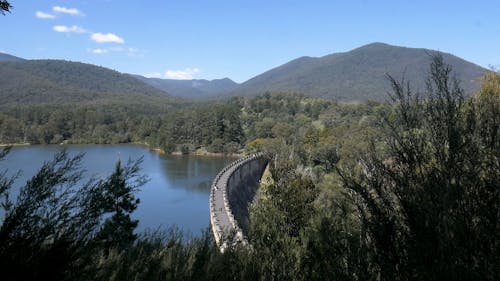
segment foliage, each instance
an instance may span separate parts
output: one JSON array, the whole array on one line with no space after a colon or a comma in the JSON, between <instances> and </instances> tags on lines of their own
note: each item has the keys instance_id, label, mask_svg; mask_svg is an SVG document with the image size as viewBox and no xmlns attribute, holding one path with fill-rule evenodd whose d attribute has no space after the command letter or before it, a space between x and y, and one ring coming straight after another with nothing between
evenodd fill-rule
<instances>
[{"instance_id":1,"label":"foliage","mask_svg":"<svg viewBox=\"0 0 500 281\"><path fill-rule=\"evenodd\" d=\"M135 207L132 193L142 181L138 174L138 162L132 162L123 168L118 164L115 171L108 179L100 181L82 181L82 174L79 165L83 155L69 157L65 150L55 155L53 160L45 163L35 175L20 190L15 201L2 205L5 217L0 227L0 263L3 276L8 280L26 280L71 279L80 274L81 267L86 264L94 251L103 249L118 248L126 243L133 243L135 238L132 234L136 224L127 216ZM7 195L12 189L12 181L6 180L2 175L2 192ZM104 232L105 246L100 246Z\"/></svg>"},{"instance_id":2,"label":"foliage","mask_svg":"<svg viewBox=\"0 0 500 281\"><path fill-rule=\"evenodd\" d=\"M411 91L409 84L390 78L394 94L393 98L396 103L393 113L387 116L385 124L387 128L384 139L388 146L387 155L379 153L373 146L370 155L362 161L362 170L357 173L341 170L344 184L354 194L364 228L365 243L374 265L372 274L379 275L382 280L497 280L500 273L497 269L499 248L500 181L498 116L500 112L498 91L492 86L499 75L488 74L481 92L473 99L464 101L463 92L456 81L450 79L451 68L443 62L443 57L433 58L427 90L428 99L423 100ZM487 107L480 106L485 99L489 99Z\"/></svg>"},{"instance_id":3,"label":"foliage","mask_svg":"<svg viewBox=\"0 0 500 281\"><path fill-rule=\"evenodd\" d=\"M12 7L12 6L8 1L2 0L0 2L0 12L3 14L5 14L5 12L10 12L10 10Z\"/></svg>"},{"instance_id":4,"label":"foliage","mask_svg":"<svg viewBox=\"0 0 500 281\"><path fill-rule=\"evenodd\" d=\"M122 140L144 142L170 151L177 150L191 151L203 147L213 152L266 152L270 158L271 183L260 191L260 198L251 206L249 239L251 247L233 246L220 253L208 230L200 237L187 240L177 231L138 235L133 232L136 222L128 217L138 204L133 192L141 181L136 163L122 167L120 162L111 176L104 180L82 183L77 165L81 156L72 159L60 154L24 187L16 202L10 202L9 191L13 180L0 173L0 194L6 217L0 229L0 268L9 279L130 280L453 280L499 280L500 202L499 174L500 74L491 72L484 77L479 93L467 99L460 85L452 79L450 68L437 56L431 66L427 90L423 95L414 93L408 82L388 78L393 91L391 104L379 103L344 104L288 93L268 93L252 98L234 98L225 103L192 104L170 111L152 111L151 107L86 105L73 108L55 107L8 107L0 117L0 137L2 142L37 139L41 142Z\"/></svg>"},{"instance_id":5,"label":"foliage","mask_svg":"<svg viewBox=\"0 0 500 281\"><path fill-rule=\"evenodd\" d=\"M130 215L137 207L140 201L139 199L135 198L133 193L136 192L138 187L144 184L146 178L138 176L139 166L142 161L142 158L134 162L130 162L124 167L122 167L120 159L117 163L114 173L107 179L99 183L99 190L96 190L100 197L98 200L102 205L103 212L112 216L107 218L97 235L97 241L104 243L106 248L116 248L120 249L125 248L133 243L136 238L134 231L138 224L138 220L131 220ZM126 181L131 178L136 178L134 184Z\"/></svg>"}]
</instances>

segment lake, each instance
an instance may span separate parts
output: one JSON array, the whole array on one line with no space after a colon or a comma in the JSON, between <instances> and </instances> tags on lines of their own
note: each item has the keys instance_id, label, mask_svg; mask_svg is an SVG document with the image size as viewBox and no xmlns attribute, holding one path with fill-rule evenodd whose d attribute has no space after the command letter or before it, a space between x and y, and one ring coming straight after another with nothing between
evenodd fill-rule
<instances>
[{"instance_id":1,"label":"lake","mask_svg":"<svg viewBox=\"0 0 500 281\"><path fill-rule=\"evenodd\" d=\"M86 170L85 175L89 177L93 176L103 178L109 175L113 170L118 159L125 163L129 158L133 159L144 158L140 171L150 179L136 195L141 201L138 207L132 216L140 221L137 231L166 229L170 226L175 225L182 230L193 235L199 235L201 231L209 226L209 206L208 199L212 181L220 169L236 159L229 157L179 156L161 155L142 146L123 144L119 145L80 145L58 146L60 145L14 147L4 160L0 162L0 171L8 168L10 175L21 169L22 175L15 183L16 189L32 177L45 161L52 159L53 155L65 147L70 155L86 153L81 166Z\"/></svg>"}]
</instances>

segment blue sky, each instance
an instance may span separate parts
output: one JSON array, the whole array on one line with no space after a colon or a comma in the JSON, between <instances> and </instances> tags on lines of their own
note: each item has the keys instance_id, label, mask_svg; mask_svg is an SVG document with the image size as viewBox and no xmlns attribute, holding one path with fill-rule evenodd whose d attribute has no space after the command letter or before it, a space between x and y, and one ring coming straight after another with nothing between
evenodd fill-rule
<instances>
[{"instance_id":1,"label":"blue sky","mask_svg":"<svg viewBox=\"0 0 500 281\"><path fill-rule=\"evenodd\" d=\"M374 0L370 1L260 0L245 1L235 0L175 1L86 0L10 0L14 8L11 13L0 17L3 34L0 38L0 51L29 59L62 59L85 62L107 67L123 72L168 78L197 78L212 79L228 77L238 82L242 82L265 71L301 56L323 56L331 53L347 51L372 42L383 42L395 45L435 49L454 54L485 67L491 66L500 67L500 1L436 1L414 1L404 0L394 1Z\"/></svg>"}]
</instances>

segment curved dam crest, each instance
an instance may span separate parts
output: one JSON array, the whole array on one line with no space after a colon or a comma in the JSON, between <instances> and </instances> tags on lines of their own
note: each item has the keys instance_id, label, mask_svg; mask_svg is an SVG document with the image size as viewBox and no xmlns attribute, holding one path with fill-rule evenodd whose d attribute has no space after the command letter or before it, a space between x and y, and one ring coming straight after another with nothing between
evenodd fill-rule
<instances>
[{"instance_id":1,"label":"curved dam crest","mask_svg":"<svg viewBox=\"0 0 500 281\"><path fill-rule=\"evenodd\" d=\"M249 226L249 213L248 206L253 201L263 173L267 165L268 161L263 153L257 153L237 160L222 169L214 180L211 189L209 202L210 206L210 221L214 237L217 244L222 250L227 247L228 243L240 243L247 244L246 236Z\"/></svg>"}]
</instances>

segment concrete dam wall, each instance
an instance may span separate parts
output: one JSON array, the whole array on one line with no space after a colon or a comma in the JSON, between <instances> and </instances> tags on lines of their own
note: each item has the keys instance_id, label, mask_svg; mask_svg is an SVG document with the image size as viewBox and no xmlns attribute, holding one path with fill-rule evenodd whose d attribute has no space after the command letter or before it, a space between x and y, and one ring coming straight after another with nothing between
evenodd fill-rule
<instances>
[{"instance_id":1,"label":"concrete dam wall","mask_svg":"<svg viewBox=\"0 0 500 281\"><path fill-rule=\"evenodd\" d=\"M263 173L267 165L267 160L262 153L258 153L236 160L221 170L214 180L211 189L210 200L210 220L212 229L217 245L224 249L230 243L247 243L246 238L249 226L249 212L248 208L250 204L254 199Z\"/></svg>"}]
</instances>

